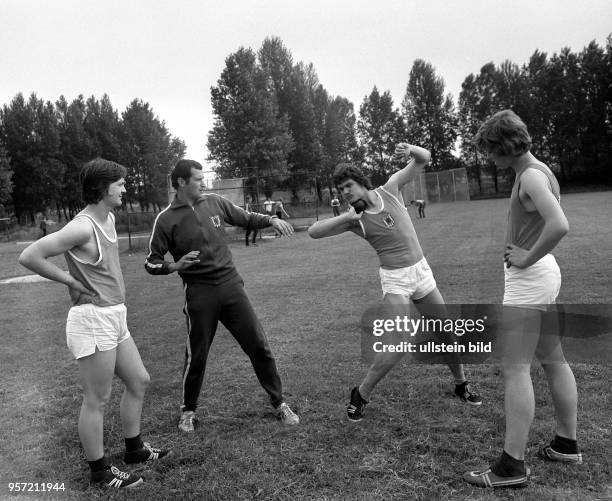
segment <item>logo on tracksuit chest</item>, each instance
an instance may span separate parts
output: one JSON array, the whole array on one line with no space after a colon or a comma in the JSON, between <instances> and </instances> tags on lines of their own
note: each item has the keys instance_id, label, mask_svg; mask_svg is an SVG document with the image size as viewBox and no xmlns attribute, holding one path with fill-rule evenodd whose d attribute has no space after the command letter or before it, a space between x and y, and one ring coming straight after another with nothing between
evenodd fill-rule
<instances>
[{"instance_id":1,"label":"logo on tracksuit chest","mask_svg":"<svg viewBox=\"0 0 612 501\"><path fill-rule=\"evenodd\" d=\"M218 215L214 215L216 216L211 216L210 218L214 226L214 227L219 228L221 227L221 217Z\"/></svg>"}]
</instances>

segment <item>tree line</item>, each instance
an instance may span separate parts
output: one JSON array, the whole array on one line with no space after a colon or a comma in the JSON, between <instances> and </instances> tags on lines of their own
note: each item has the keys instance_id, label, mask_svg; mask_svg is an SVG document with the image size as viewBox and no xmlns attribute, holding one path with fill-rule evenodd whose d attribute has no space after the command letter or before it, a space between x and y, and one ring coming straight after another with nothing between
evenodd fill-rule
<instances>
[{"instance_id":1,"label":"tree line","mask_svg":"<svg viewBox=\"0 0 612 501\"><path fill-rule=\"evenodd\" d=\"M500 109L513 108L527 124L532 135L534 154L550 165L563 184L612 184L612 40L609 35L603 48L594 41L577 54L566 47L551 56L537 50L522 67L510 61L484 64L478 73L465 77L457 102L446 92L444 81L432 64L419 58L412 64L400 106L396 106L389 91L382 92L375 86L356 111L348 98L331 95L319 81L314 65L295 61L279 37L266 38L258 51L242 47L228 56L216 85L210 88L214 122L207 138L209 157L219 178L245 177L253 196L261 191L268 195L276 188L289 189L296 197L301 186L316 184L320 199L324 188L332 188L331 177L336 164L355 161L367 167L375 183L383 181L396 167L391 160L395 143L405 141L426 146L433 155L428 170L435 171L465 166L473 181L481 183L484 177L492 178L498 191L497 180L511 174L500 171L473 147L472 139L482 121ZM158 209L167 203L166 177L173 163L185 154L185 143L173 136L147 103L135 98L121 115L114 109L108 96L85 98L81 95L69 103L63 95L55 103L19 94L0 110L0 204L10 204L18 217L53 208L59 217L71 218L82 205L77 176L83 163L98 156L119 162L129 168L126 202L143 210Z\"/></svg>"},{"instance_id":2,"label":"tree line","mask_svg":"<svg viewBox=\"0 0 612 501\"><path fill-rule=\"evenodd\" d=\"M527 63L520 66L508 60L498 65L486 63L478 73L465 77L456 107L452 96L445 92L445 83L432 64L420 59L413 63L400 107L395 107L390 91L380 92L376 86L363 100L356 115L353 105L347 98L329 95L319 80L312 64L294 63L291 53L278 37L266 38L258 51L243 47L228 56L217 85L210 89L215 122L208 136L209 157L219 177L246 177L249 187L258 186L270 194L274 184L294 192L307 181L316 183L318 189L331 186L331 173L339 162L357 162L366 166L375 182L385 179L395 167L392 162L394 145L401 141L424 145L431 150L432 160L427 169L433 171L466 166L469 175L480 184L484 175L492 177L498 192L497 180L511 172L498 172L495 166L476 150L472 140L481 123L500 109L511 108L527 123L533 138L533 152L557 173L562 185L612 183L612 170L609 165L612 145L612 39L609 35L604 49L594 41L577 54L566 48L551 56L536 50Z\"/></svg>"},{"instance_id":3,"label":"tree line","mask_svg":"<svg viewBox=\"0 0 612 501\"><path fill-rule=\"evenodd\" d=\"M54 209L58 219L71 219L83 206L78 176L83 164L97 156L120 163L128 168L125 202L130 205L138 204L141 210L159 209L167 204L167 190L166 177L169 166L184 155L186 147L181 140L172 136L163 122L156 116L148 103L135 98L120 116L106 94L99 100L93 96L87 99L80 95L69 103L63 95L54 103L38 98L33 92L27 100L20 92L0 110L0 204L11 204L18 220L27 215L32 222L36 213Z\"/></svg>"}]
</instances>

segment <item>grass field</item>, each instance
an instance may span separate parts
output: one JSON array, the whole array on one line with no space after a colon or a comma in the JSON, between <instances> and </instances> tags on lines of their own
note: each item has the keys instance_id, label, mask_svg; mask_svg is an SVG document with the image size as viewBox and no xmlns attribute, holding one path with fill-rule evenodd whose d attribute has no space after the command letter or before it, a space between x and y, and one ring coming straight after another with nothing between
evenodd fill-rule
<instances>
[{"instance_id":1,"label":"grass field","mask_svg":"<svg viewBox=\"0 0 612 501\"><path fill-rule=\"evenodd\" d=\"M485 491L467 486L459 477L464 470L481 467L500 452L503 438L503 384L495 365L470 365L466 370L485 400L481 408L468 407L453 399L451 375L445 367L402 363L380 384L361 424L347 423L345 411L349 389L361 379L367 369L360 361L359 320L366 307L380 301L376 256L367 243L349 234L316 242L302 232L289 239L266 239L257 248L232 243L233 256L274 350L288 400L303 420L298 428L283 428L275 419L247 358L224 328L220 328L212 348L199 408L200 426L195 436L179 435L176 429L186 328L182 312L183 294L178 276L154 277L144 273L144 251L121 254L128 295L128 323L152 378L143 413L143 436L155 445L174 448L174 456L143 471L146 486L129 493L110 492L88 487L88 470L75 432L81 398L76 365L65 346L64 325L69 303L65 288L52 282L0 285L1 322L0 443L0 499L9 499L8 482L64 482L67 491L51 495L32 495L30 499L386 499L536 499L540 500L611 499L612 489L609 448L611 435L610 365L580 364L573 366L579 389L579 437L586 463L576 468L542 462L535 456L537 444L550 440L553 431L552 408L541 368L533 366L537 408L527 458L533 474L530 487L517 491ZM430 205L426 220L414 219L418 234L441 291L448 303L500 303L503 291L502 250L507 199ZM568 195L562 200L572 228L555 253L564 277L559 301L569 303L612 303L612 192ZM104 437L108 452L119 459L123 445L118 409L121 387L117 381L107 413ZM0 243L0 278L26 274L15 261L23 246Z\"/></svg>"}]
</instances>

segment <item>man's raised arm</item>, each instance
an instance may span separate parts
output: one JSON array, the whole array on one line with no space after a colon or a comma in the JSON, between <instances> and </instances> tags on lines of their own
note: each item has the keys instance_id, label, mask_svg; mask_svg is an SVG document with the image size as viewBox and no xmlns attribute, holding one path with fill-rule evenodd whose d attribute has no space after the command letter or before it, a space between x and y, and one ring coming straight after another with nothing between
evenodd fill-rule
<instances>
[{"instance_id":1,"label":"man's raised arm","mask_svg":"<svg viewBox=\"0 0 612 501\"><path fill-rule=\"evenodd\" d=\"M398 160L407 162L404 168L392 175L383 187L395 195L397 195L403 186L407 183L428 164L431 158L430 152L426 149L418 146L405 143L399 143L395 148L394 158Z\"/></svg>"}]
</instances>

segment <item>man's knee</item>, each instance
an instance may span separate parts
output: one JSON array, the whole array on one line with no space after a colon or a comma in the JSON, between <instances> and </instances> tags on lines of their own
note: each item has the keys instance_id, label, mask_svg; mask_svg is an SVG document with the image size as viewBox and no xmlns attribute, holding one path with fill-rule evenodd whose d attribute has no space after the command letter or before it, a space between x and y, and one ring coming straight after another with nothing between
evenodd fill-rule
<instances>
[{"instance_id":1,"label":"man's knee","mask_svg":"<svg viewBox=\"0 0 612 501\"><path fill-rule=\"evenodd\" d=\"M501 365L503 377L507 380L519 377L530 377L530 370L531 364L510 362L506 361Z\"/></svg>"},{"instance_id":2,"label":"man's knee","mask_svg":"<svg viewBox=\"0 0 612 501\"><path fill-rule=\"evenodd\" d=\"M151 379L149 374L148 371L144 370L139 376L137 382L138 386L139 385L145 390L150 384Z\"/></svg>"},{"instance_id":3,"label":"man's knee","mask_svg":"<svg viewBox=\"0 0 612 501\"><path fill-rule=\"evenodd\" d=\"M110 399L111 393L111 388L107 388L109 389L104 391L98 390L85 391L83 397L83 406L92 411L98 411L103 412L108 403Z\"/></svg>"}]
</instances>

